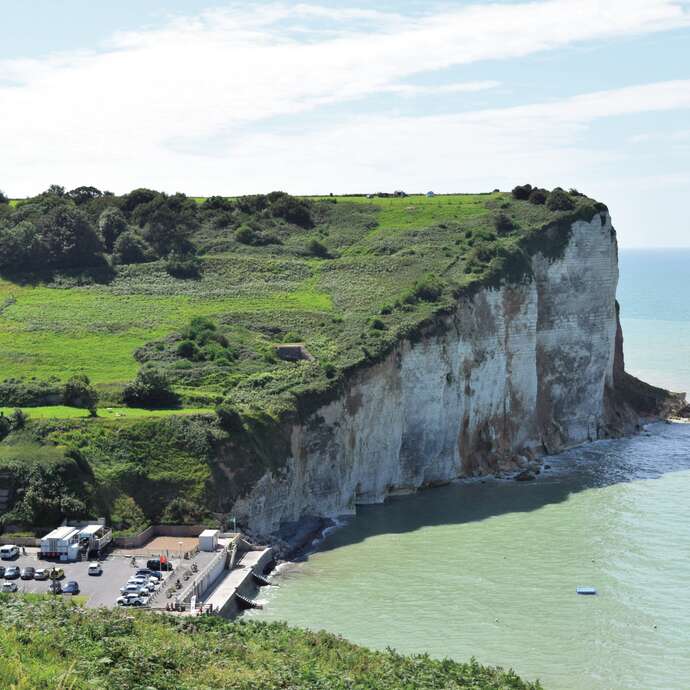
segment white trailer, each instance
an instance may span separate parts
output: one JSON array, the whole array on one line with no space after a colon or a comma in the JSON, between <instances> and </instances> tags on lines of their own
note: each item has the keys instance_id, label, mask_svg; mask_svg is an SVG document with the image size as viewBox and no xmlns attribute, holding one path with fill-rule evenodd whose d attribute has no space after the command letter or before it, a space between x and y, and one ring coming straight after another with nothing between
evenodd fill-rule
<instances>
[{"instance_id":1,"label":"white trailer","mask_svg":"<svg viewBox=\"0 0 690 690\"><path fill-rule=\"evenodd\" d=\"M62 526L55 529L45 536L40 541L40 556L46 558L58 558L61 560L77 560L79 552L79 529L74 527L66 526Z\"/></svg>"},{"instance_id":2,"label":"white trailer","mask_svg":"<svg viewBox=\"0 0 690 690\"><path fill-rule=\"evenodd\" d=\"M218 529L205 529L199 536L199 551L214 552L218 545L218 540L220 532Z\"/></svg>"}]
</instances>

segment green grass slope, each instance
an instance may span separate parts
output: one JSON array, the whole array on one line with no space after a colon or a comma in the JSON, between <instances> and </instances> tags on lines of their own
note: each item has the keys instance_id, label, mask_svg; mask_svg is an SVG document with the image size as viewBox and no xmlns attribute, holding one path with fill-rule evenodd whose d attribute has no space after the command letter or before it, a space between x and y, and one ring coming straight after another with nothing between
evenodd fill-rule
<instances>
[{"instance_id":1,"label":"green grass slope","mask_svg":"<svg viewBox=\"0 0 690 690\"><path fill-rule=\"evenodd\" d=\"M128 690L148 688L186 690L260 689L361 690L418 690L442 688L446 690L539 690L540 684L523 681L513 673L469 663L434 660L426 656L409 657L390 652L375 652L349 643L330 634L291 629L282 624L230 622L215 618L178 620L166 616L143 613L87 611L78 607L0 595L0 687L10 690L52 690L56 688L75 690Z\"/></svg>"}]
</instances>

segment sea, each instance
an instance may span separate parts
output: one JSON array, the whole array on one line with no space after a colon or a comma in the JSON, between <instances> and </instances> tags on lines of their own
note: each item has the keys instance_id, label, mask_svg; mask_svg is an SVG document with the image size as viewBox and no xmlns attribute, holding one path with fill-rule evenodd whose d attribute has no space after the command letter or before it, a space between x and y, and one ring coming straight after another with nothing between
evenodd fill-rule
<instances>
[{"instance_id":1,"label":"sea","mask_svg":"<svg viewBox=\"0 0 690 690\"><path fill-rule=\"evenodd\" d=\"M352 641L375 648L465 661L473 657L483 664L512 668L525 679L540 680L547 690L688 690L690 686L690 425L654 423L637 437L592 443L547 459L549 466L534 482L479 480L458 483L358 509L357 514L329 533L304 562L287 565L274 578L280 587L265 587L258 592L265 608L244 615L264 620L285 620L292 625L333 632ZM685 281L690 273L690 250L622 250L620 256L619 296L627 370L647 381L677 391L690 391L690 308ZM577 587L595 587L595 596L577 595Z\"/></svg>"}]
</instances>

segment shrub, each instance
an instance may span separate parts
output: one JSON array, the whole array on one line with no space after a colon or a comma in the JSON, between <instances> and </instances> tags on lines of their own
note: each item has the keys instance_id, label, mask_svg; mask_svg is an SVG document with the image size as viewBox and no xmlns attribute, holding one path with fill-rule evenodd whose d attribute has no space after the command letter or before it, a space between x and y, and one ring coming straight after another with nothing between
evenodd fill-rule
<instances>
[{"instance_id":1,"label":"shrub","mask_svg":"<svg viewBox=\"0 0 690 690\"><path fill-rule=\"evenodd\" d=\"M554 188L548 196L546 202L547 208L552 211L563 211L572 210L574 207L574 203L565 191L560 188Z\"/></svg>"},{"instance_id":2,"label":"shrub","mask_svg":"<svg viewBox=\"0 0 690 690\"><path fill-rule=\"evenodd\" d=\"M496 231L499 235L503 235L508 234L514 230L516 226L512 219L506 214L501 212L494 219L494 224Z\"/></svg>"},{"instance_id":3,"label":"shrub","mask_svg":"<svg viewBox=\"0 0 690 690\"><path fill-rule=\"evenodd\" d=\"M120 495L114 500L111 511L110 520L113 528L119 531L126 531L132 533L137 533L148 527L148 522L144 513L140 506L136 503L134 499L126 495Z\"/></svg>"},{"instance_id":4,"label":"shrub","mask_svg":"<svg viewBox=\"0 0 690 690\"><path fill-rule=\"evenodd\" d=\"M180 401L179 396L175 393L167 376L160 370L151 367L150 369L141 369L134 381L129 384L123 389L122 396L123 402L130 407L161 408L176 407Z\"/></svg>"},{"instance_id":5,"label":"shrub","mask_svg":"<svg viewBox=\"0 0 690 690\"><path fill-rule=\"evenodd\" d=\"M193 360L197 359L199 356L199 349L195 342L189 339L185 339L178 344L177 349L177 355L186 359Z\"/></svg>"},{"instance_id":6,"label":"shrub","mask_svg":"<svg viewBox=\"0 0 690 690\"><path fill-rule=\"evenodd\" d=\"M529 202L536 205L541 205L545 204L547 198L547 194L546 190L536 188L532 190L529 196Z\"/></svg>"},{"instance_id":7,"label":"shrub","mask_svg":"<svg viewBox=\"0 0 690 690\"><path fill-rule=\"evenodd\" d=\"M10 414L10 419L12 426L14 430L20 430L24 428L26 424L28 418L26 414L20 409L16 409Z\"/></svg>"},{"instance_id":8,"label":"shrub","mask_svg":"<svg viewBox=\"0 0 690 690\"><path fill-rule=\"evenodd\" d=\"M198 524L206 518L207 512L204 508L193 502L185 498L178 496L169 503L162 514L161 521L164 524Z\"/></svg>"},{"instance_id":9,"label":"shrub","mask_svg":"<svg viewBox=\"0 0 690 690\"><path fill-rule=\"evenodd\" d=\"M528 184L516 186L512 191L513 198L520 200L528 200L529 196L532 191L532 185Z\"/></svg>"},{"instance_id":10,"label":"shrub","mask_svg":"<svg viewBox=\"0 0 690 690\"><path fill-rule=\"evenodd\" d=\"M0 442L12 431L12 424L10 418L5 416L1 411L0 414Z\"/></svg>"},{"instance_id":11,"label":"shrub","mask_svg":"<svg viewBox=\"0 0 690 690\"><path fill-rule=\"evenodd\" d=\"M226 404L222 404L216 408L216 412L221 428L228 432L235 433L239 433L243 431L243 421L241 415L232 407Z\"/></svg>"},{"instance_id":12,"label":"shrub","mask_svg":"<svg viewBox=\"0 0 690 690\"><path fill-rule=\"evenodd\" d=\"M381 331L386 329L386 325L385 324L381 319L375 318L370 322L370 327L375 330L381 330Z\"/></svg>"},{"instance_id":13,"label":"shrub","mask_svg":"<svg viewBox=\"0 0 690 690\"><path fill-rule=\"evenodd\" d=\"M0 204L8 204L9 202L9 200L7 196L0 190Z\"/></svg>"},{"instance_id":14,"label":"shrub","mask_svg":"<svg viewBox=\"0 0 690 690\"><path fill-rule=\"evenodd\" d=\"M110 206L101 213L98 223L99 235L107 252L112 253L116 241L127 229L127 223L124 215L116 206Z\"/></svg>"},{"instance_id":15,"label":"shrub","mask_svg":"<svg viewBox=\"0 0 690 690\"><path fill-rule=\"evenodd\" d=\"M404 296L403 301L407 304L413 304L418 301L435 302L441 297L445 285L439 278L432 274L429 274L421 280L416 282L413 288L408 294Z\"/></svg>"},{"instance_id":16,"label":"shrub","mask_svg":"<svg viewBox=\"0 0 690 690\"><path fill-rule=\"evenodd\" d=\"M150 249L142 237L137 233L130 230L122 233L115 242L113 256L117 264L135 264L145 262L153 258Z\"/></svg>"},{"instance_id":17,"label":"shrub","mask_svg":"<svg viewBox=\"0 0 690 690\"><path fill-rule=\"evenodd\" d=\"M85 375L75 375L65 384L63 392L63 401L65 405L83 408L88 410L92 416L96 417L97 413L98 394L91 385L89 378Z\"/></svg>"},{"instance_id":18,"label":"shrub","mask_svg":"<svg viewBox=\"0 0 690 690\"><path fill-rule=\"evenodd\" d=\"M326 246L316 239L312 239L307 246L307 253L313 256L320 258L330 258L329 252Z\"/></svg>"},{"instance_id":19,"label":"shrub","mask_svg":"<svg viewBox=\"0 0 690 690\"><path fill-rule=\"evenodd\" d=\"M202 263L198 256L194 254L181 254L174 252L165 260L165 269L168 274L174 277L182 279L195 279L200 277L201 273Z\"/></svg>"},{"instance_id":20,"label":"shrub","mask_svg":"<svg viewBox=\"0 0 690 690\"><path fill-rule=\"evenodd\" d=\"M280 218L290 223L306 229L312 228L314 224L311 212L311 205L307 201L294 197L282 192L273 192L268 195L271 214L275 217Z\"/></svg>"},{"instance_id":21,"label":"shrub","mask_svg":"<svg viewBox=\"0 0 690 690\"><path fill-rule=\"evenodd\" d=\"M235 232L235 239L239 242L246 245L254 245L256 241L258 234L257 230L249 224L245 223L240 226Z\"/></svg>"}]
</instances>

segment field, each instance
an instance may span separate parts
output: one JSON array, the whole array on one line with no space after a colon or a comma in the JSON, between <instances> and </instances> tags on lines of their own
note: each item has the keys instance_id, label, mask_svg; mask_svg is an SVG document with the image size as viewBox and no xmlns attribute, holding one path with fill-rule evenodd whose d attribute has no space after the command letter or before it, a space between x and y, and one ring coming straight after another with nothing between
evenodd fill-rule
<instances>
[{"instance_id":1,"label":"field","mask_svg":"<svg viewBox=\"0 0 690 690\"><path fill-rule=\"evenodd\" d=\"M230 622L214 617L180 619L143 612L117 611L87 611L79 607L14 595L0 595L0 687L18 690L71 689L175 688L179 690L310 688L326 690L350 690L372 688L384 690L445 688L449 690L539 690L540 684L524 682L512 672L448 660L433 660L427 656L405 657L391 650L377 653L326 633L291 629L283 624Z\"/></svg>"},{"instance_id":2,"label":"field","mask_svg":"<svg viewBox=\"0 0 690 690\"><path fill-rule=\"evenodd\" d=\"M292 232L279 246L247 247L220 233L200 233L200 244L206 248L200 280L176 280L167 274L160 263L122 267L108 283L71 284L69 278L35 284L0 281L0 370L6 378L66 379L79 372L87 375L110 403L109 391L117 391L137 374L140 364L133 355L141 347L180 331L194 316L206 316L221 323L228 338L248 353L225 376L177 376L179 386L193 406L227 393L237 381L264 371L280 378L295 378L280 364L264 362L274 343L292 340L304 341L312 355L337 367L351 365L362 359L362 352L375 352L432 311L435 305L417 303L388 316L379 314L388 304L404 298L416 282L431 272L461 287L479 276L464 269L463 260L476 242L497 241L491 220L500 204L509 205L510 195L498 193L482 195L414 196L403 198L374 198L356 197L312 199L320 207L319 224L310 232ZM542 206L512 205L521 225L538 227L552 215ZM305 257L304 244L317 237L332 255L329 259ZM382 324L379 330L369 328L369 320L376 315ZM239 397L245 403L250 402L246 394ZM498 241L509 246L511 238Z\"/></svg>"},{"instance_id":3,"label":"field","mask_svg":"<svg viewBox=\"0 0 690 690\"><path fill-rule=\"evenodd\" d=\"M154 418L165 417L172 415L207 414L214 414L213 408L204 408L154 409L119 407L99 407L98 412L98 419L113 420L150 417ZM60 405L52 406L28 407L22 408L0 407L0 415L10 416L16 409L21 409L29 419L90 419L90 414L86 409Z\"/></svg>"}]
</instances>

